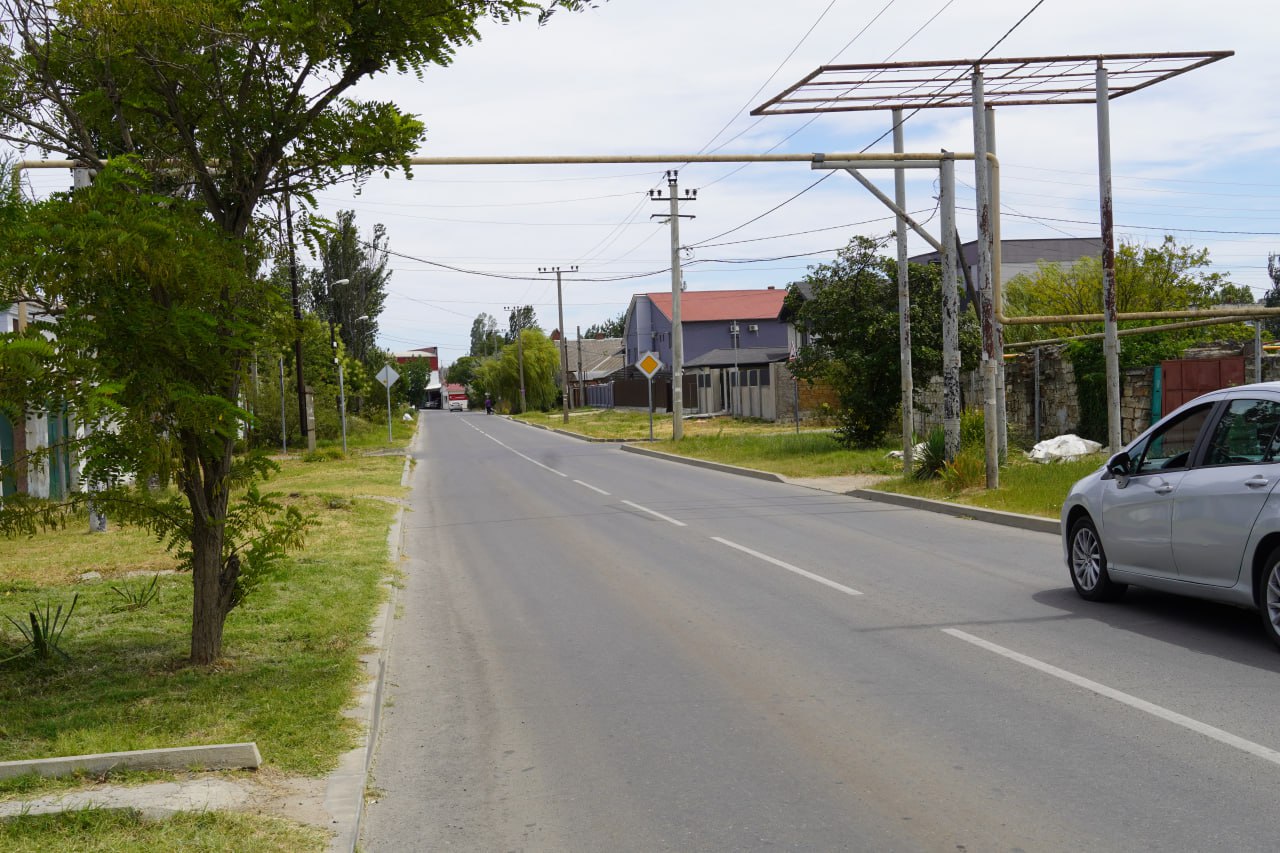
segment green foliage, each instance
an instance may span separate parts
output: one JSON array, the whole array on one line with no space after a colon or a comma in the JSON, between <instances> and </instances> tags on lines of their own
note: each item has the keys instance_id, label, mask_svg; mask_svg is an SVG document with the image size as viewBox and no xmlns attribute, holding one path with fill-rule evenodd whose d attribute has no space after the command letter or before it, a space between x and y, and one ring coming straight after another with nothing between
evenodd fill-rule
<instances>
[{"instance_id":1,"label":"green foliage","mask_svg":"<svg viewBox=\"0 0 1280 853\"><path fill-rule=\"evenodd\" d=\"M878 243L866 237L854 237L832 263L811 268L804 281L790 285L786 306L812 337L812 343L800 349L794 368L798 376L812 382L828 382L836 389L840 403L837 419L837 436L846 446L867 447L876 445L897 416L900 400L900 355L896 261L877 255ZM921 384L941 372L941 269L928 265L912 265L908 271L911 291L912 367L914 381ZM978 332L972 316L959 317L962 365L971 366L978 350Z\"/></svg>"},{"instance_id":2,"label":"green foliage","mask_svg":"<svg viewBox=\"0 0 1280 853\"><path fill-rule=\"evenodd\" d=\"M523 347L523 366L527 405L530 410L547 410L556 404L558 397L556 381L560 366L559 355L555 344L538 329L524 329L521 333L521 343ZM506 401L508 411L520 412L520 357L517 344L512 343L505 346L498 357L486 360L477 367L474 380L478 393L487 393Z\"/></svg>"},{"instance_id":3,"label":"green foliage","mask_svg":"<svg viewBox=\"0 0 1280 853\"><path fill-rule=\"evenodd\" d=\"M915 448L914 457L915 467L913 475L916 479L923 480L933 479L939 477L944 469L946 464L945 430L940 424L932 428L923 441Z\"/></svg>"},{"instance_id":4,"label":"green foliage","mask_svg":"<svg viewBox=\"0 0 1280 853\"><path fill-rule=\"evenodd\" d=\"M497 354L504 342L504 338L499 332L496 318L483 312L476 317L473 323L470 335L470 356L478 358L487 357Z\"/></svg>"},{"instance_id":5,"label":"green foliage","mask_svg":"<svg viewBox=\"0 0 1280 853\"><path fill-rule=\"evenodd\" d=\"M159 598L159 590L158 586L159 574L154 574L151 579L150 583L143 582L133 587L126 585L122 587L114 585L110 587L124 602L115 609L119 611L134 611L142 609Z\"/></svg>"},{"instance_id":6,"label":"green foliage","mask_svg":"<svg viewBox=\"0 0 1280 853\"><path fill-rule=\"evenodd\" d=\"M961 448L975 447L980 448L985 448L985 415L983 410L979 408L971 408L962 410L960 420L960 438Z\"/></svg>"},{"instance_id":7,"label":"green foliage","mask_svg":"<svg viewBox=\"0 0 1280 853\"><path fill-rule=\"evenodd\" d=\"M1211 264L1208 250L1179 244L1168 235L1158 246L1143 246L1123 241L1115 252L1117 311L1122 312L1181 310L1255 301L1249 288L1234 284L1225 274L1209 271ZM1097 314L1103 311L1103 274L1100 257L1085 257L1068 267L1041 261L1036 274L1015 276L1004 288L1009 315ZM1253 332L1240 323L1153 334L1181 341L1183 348L1199 341L1248 338ZM1103 331L1101 322L1091 324L1075 324L1052 326L1005 326L1007 342ZM1124 321L1124 329L1168 321ZM1150 335L1126 336L1122 349Z\"/></svg>"},{"instance_id":8,"label":"green foliage","mask_svg":"<svg viewBox=\"0 0 1280 853\"><path fill-rule=\"evenodd\" d=\"M525 305L511 309L508 318L508 331L506 339L509 342L514 342L519 331L529 329L541 330L537 320L535 311L532 305Z\"/></svg>"},{"instance_id":9,"label":"green foliage","mask_svg":"<svg viewBox=\"0 0 1280 853\"><path fill-rule=\"evenodd\" d=\"M968 447L961 450L953 460L944 463L941 473L944 488L950 493L954 493L985 484L986 469L984 453L981 447Z\"/></svg>"},{"instance_id":10,"label":"green foliage","mask_svg":"<svg viewBox=\"0 0 1280 853\"><path fill-rule=\"evenodd\" d=\"M306 271L305 303L324 322L332 325L345 350L355 361L364 363L376 348L377 322L384 308L390 275L387 234L383 225L375 223L370 239L362 239L356 226L354 211L340 210L333 222L310 217L306 223L306 230L320 263L320 269Z\"/></svg>"},{"instance_id":11,"label":"green foliage","mask_svg":"<svg viewBox=\"0 0 1280 853\"><path fill-rule=\"evenodd\" d=\"M617 316L603 322L592 324L582 334L583 339L591 339L599 335L605 338L619 338L625 336L626 310Z\"/></svg>"},{"instance_id":12,"label":"green foliage","mask_svg":"<svg viewBox=\"0 0 1280 853\"><path fill-rule=\"evenodd\" d=\"M429 358L416 358L397 365L395 369L400 375L400 380L392 387L393 401L403 401L414 407L421 407L425 405L427 392L431 374L431 367Z\"/></svg>"},{"instance_id":13,"label":"green foliage","mask_svg":"<svg viewBox=\"0 0 1280 853\"><path fill-rule=\"evenodd\" d=\"M46 602L42 610L39 606L27 613L29 626L6 615L7 620L19 630L26 642L14 657L19 656L28 650L38 660L47 661L57 654L69 660L69 656L60 648L61 638L80 598L77 592L74 596L64 616L62 604L58 604L55 611L51 603Z\"/></svg>"}]
</instances>

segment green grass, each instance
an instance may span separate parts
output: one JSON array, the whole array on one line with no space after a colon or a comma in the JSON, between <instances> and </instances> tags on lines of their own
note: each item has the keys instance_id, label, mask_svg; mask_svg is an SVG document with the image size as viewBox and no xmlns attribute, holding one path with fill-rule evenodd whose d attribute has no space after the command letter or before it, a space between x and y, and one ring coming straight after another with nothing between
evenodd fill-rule
<instances>
[{"instance_id":1,"label":"green grass","mask_svg":"<svg viewBox=\"0 0 1280 853\"><path fill-rule=\"evenodd\" d=\"M361 496L398 497L403 456L377 456L308 463L289 458L265 487L318 519L304 548L267 579L227 618L222 661L206 669L188 666L192 581L187 573L161 575L158 600L137 611L121 611L124 601L110 587L146 583L151 579L121 577L137 565L150 570L173 562L153 540L120 530L104 535L87 534L87 521L75 520L66 530L5 542L0 567L0 614L21 618L27 609L45 601L68 602L78 592L81 600L61 642L71 661L38 662L26 656L0 665L0 760L255 740L267 765L281 772L316 775L333 768L339 754L355 743L355 726L340 713L350 702L369 623L390 571L385 539L394 508L387 500ZM17 631L0 619L0 660L19 645ZM82 567L102 572L102 581L71 583ZM0 787L0 794L28 790L29 783L11 782Z\"/></svg>"},{"instance_id":2,"label":"green grass","mask_svg":"<svg viewBox=\"0 0 1280 853\"><path fill-rule=\"evenodd\" d=\"M43 853L74 850L78 853L141 853L158 850L263 853L325 850L328 843L328 832L265 816L217 812L187 812L161 821L144 820L134 811L85 810L51 815L31 815L0 821L0 848L9 853Z\"/></svg>"},{"instance_id":3,"label":"green grass","mask_svg":"<svg viewBox=\"0 0 1280 853\"><path fill-rule=\"evenodd\" d=\"M518 420L598 438L634 440L647 440L649 436L649 414L644 412L603 409L583 408L571 411L568 424L564 423L562 410L546 412L531 411L514 417ZM718 417L686 417L681 421L685 437L717 435L758 434L756 435L794 433L794 426L760 420L722 416ZM672 431L672 415L656 412L653 417L653 433L656 440L670 439Z\"/></svg>"},{"instance_id":4,"label":"green grass","mask_svg":"<svg viewBox=\"0 0 1280 853\"><path fill-rule=\"evenodd\" d=\"M656 449L671 453L777 473L790 477L826 477L862 474L892 474L901 470L901 462L886 457L887 449L853 450L841 447L829 432L803 432L795 433L687 436L678 443L669 440L651 445Z\"/></svg>"},{"instance_id":5,"label":"green grass","mask_svg":"<svg viewBox=\"0 0 1280 853\"><path fill-rule=\"evenodd\" d=\"M955 492L949 491L944 483L938 479L924 481L899 477L881 482L872 487L879 490L912 495L979 507L1058 519L1065 498L1074 482L1099 467L1106 460L1101 453L1073 462L1038 464L1022 458L1013 458L1000 471L1000 487L990 492L982 487Z\"/></svg>"}]
</instances>

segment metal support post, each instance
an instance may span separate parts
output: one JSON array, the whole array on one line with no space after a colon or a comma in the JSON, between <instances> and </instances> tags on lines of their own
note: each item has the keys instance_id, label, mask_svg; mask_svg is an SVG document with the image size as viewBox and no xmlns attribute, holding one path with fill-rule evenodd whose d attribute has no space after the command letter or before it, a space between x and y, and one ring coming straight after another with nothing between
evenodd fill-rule
<instances>
[{"instance_id":1,"label":"metal support post","mask_svg":"<svg viewBox=\"0 0 1280 853\"><path fill-rule=\"evenodd\" d=\"M1255 320L1254 324L1255 330L1254 371L1254 382L1264 382L1262 372L1262 320Z\"/></svg>"},{"instance_id":2,"label":"metal support post","mask_svg":"<svg viewBox=\"0 0 1280 853\"><path fill-rule=\"evenodd\" d=\"M1096 97L1103 276L1104 350L1107 397L1108 443L1111 453L1118 452L1123 443L1120 409L1120 378L1119 363L1120 345L1118 336L1113 207L1109 125L1109 102L1108 73L1102 60L1098 60L1096 70Z\"/></svg>"},{"instance_id":3,"label":"metal support post","mask_svg":"<svg viewBox=\"0 0 1280 853\"><path fill-rule=\"evenodd\" d=\"M1006 394L1006 366L1004 356L1004 334L1001 319L1004 315L1004 304L997 304L994 311L995 355L997 373L996 398L999 458L1003 461L1008 460L1008 441L1007 436L1008 414ZM987 165L988 183L988 192L993 250L993 278L1001 274L1001 266L998 260L1001 251L1000 212L998 208L998 181L993 175L992 161L988 158L983 158ZM997 155L995 128L995 111L989 104L985 109L987 154ZM996 290L1003 300L1003 287Z\"/></svg>"},{"instance_id":4,"label":"metal support post","mask_svg":"<svg viewBox=\"0 0 1280 853\"><path fill-rule=\"evenodd\" d=\"M997 420L997 368L995 314L993 292L989 176L986 160L986 128L984 98L984 82L981 67L975 65L972 74L972 103L974 146L974 160L978 240L977 245L982 344L981 366L983 383L986 485L988 489L999 488L999 432Z\"/></svg>"},{"instance_id":5,"label":"metal support post","mask_svg":"<svg viewBox=\"0 0 1280 853\"><path fill-rule=\"evenodd\" d=\"M950 461L960 451L960 362L958 324L959 301L958 297L955 240L955 172L954 159L946 151L940 164L941 259L942 263L943 414L945 439L945 456Z\"/></svg>"},{"instance_id":6,"label":"metal support post","mask_svg":"<svg viewBox=\"0 0 1280 853\"><path fill-rule=\"evenodd\" d=\"M577 337L577 371L579 390L579 404L585 407L587 405L585 387L585 372L583 367L581 325L576 327Z\"/></svg>"},{"instance_id":7,"label":"metal support post","mask_svg":"<svg viewBox=\"0 0 1280 853\"><path fill-rule=\"evenodd\" d=\"M897 263L901 388L903 469L904 474L910 474L913 468L914 424L910 306L906 209L906 192L905 171L901 168L894 168L895 204L901 212L897 217ZM895 107L892 111L893 132L892 136L895 153L904 153L903 110Z\"/></svg>"},{"instance_id":8,"label":"metal support post","mask_svg":"<svg viewBox=\"0 0 1280 853\"><path fill-rule=\"evenodd\" d=\"M339 405L342 441L342 449L344 456L347 454L347 431L345 401L344 374L340 360L337 366L338 371L339 393Z\"/></svg>"},{"instance_id":9,"label":"metal support post","mask_svg":"<svg viewBox=\"0 0 1280 853\"><path fill-rule=\"evenodd\" d=\"M281 356L278 360L279 368L280 393L281 411L281 426L282 454L287 454L287 435L286 412L284 371L284 360Z\"/></svg>"}]
</instances>

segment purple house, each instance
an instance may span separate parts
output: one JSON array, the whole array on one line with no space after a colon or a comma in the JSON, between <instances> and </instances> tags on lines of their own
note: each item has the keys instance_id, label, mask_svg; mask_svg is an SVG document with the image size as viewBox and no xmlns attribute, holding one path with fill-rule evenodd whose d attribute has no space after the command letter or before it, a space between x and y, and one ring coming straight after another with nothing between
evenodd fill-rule
<instances>
[{"instance_id":1,"label":"purple house","mask_svg":"<svg viewBox=\"0 0 1280 853\"><path fill-rule=\"evenodd\" d=\"M764 290L688 291L681 294L684 366L698 366L710 356L716 363L703 366L723 367L735 365L764 364L786 358L794 339L794 327L780 318L786 291L771 287ZM655 351L666 367L663 372L669 374L672 361L671 320L672 295L669 291L634 295L626 315L624 339L626 364L634 365L642 353Z\"/></svg>"}]
</instances>

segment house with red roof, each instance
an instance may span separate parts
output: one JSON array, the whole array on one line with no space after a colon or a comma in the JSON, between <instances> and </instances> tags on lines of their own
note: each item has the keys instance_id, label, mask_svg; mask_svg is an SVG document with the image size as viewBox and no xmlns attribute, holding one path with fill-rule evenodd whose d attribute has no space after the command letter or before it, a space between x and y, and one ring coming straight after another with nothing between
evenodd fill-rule
<instances>
[{"instance_id":1,"label":"house with red roof","mask_svg":"<svg viewBox=\"0 0 1280 853\"><path fill-rule=\"evenodd\" d=\"M785 360L794 341L794 328L781 317L786 290L770 287L763 290L688 291L681 293L681 312L684 364L689 364L718 350L722 351L719 366L731 365L736 351L739 364ZM667 291L633 295L626 316L624 339L627 364L633 365L643 353L651 351L657 354L669 371L672 360L672 293Z\"/></svg>"},{"instance_id":2,"label":"house with red roof","mask_svg":"<svg viewBox=\"0 0 1280 853\"><path fill-rule=\"evenodd\" d=\"M683 333L683 360L686 373L697 375L696 395L685 394L686 409L708 411L725 410L773 419L774 405L750 402L768 397L767 389L776 370L770 366L787 361L796 343L795 326L783 318L783 304L787 290L772 287L762 290L686 291L681 294L681 322ZM659 374L670 379L672 359L672 293L668 291L634 295L626 313L624 340L626 365L634 365L645 352L655 352L666 367Z\"/></svg>"}]
</instances>

